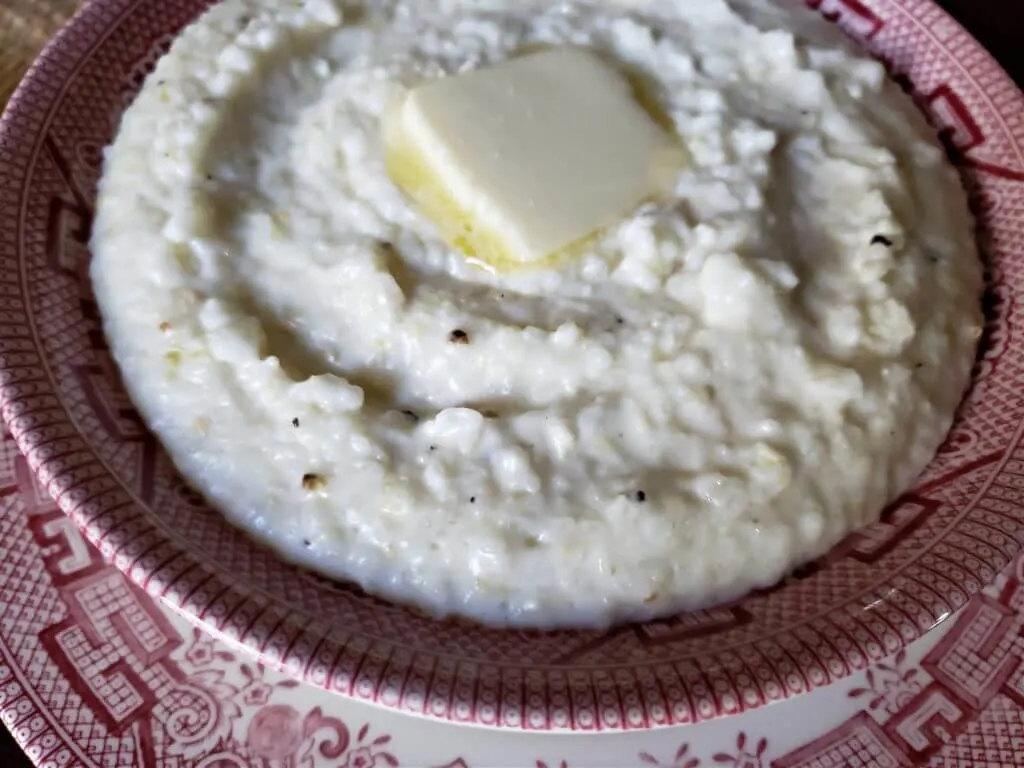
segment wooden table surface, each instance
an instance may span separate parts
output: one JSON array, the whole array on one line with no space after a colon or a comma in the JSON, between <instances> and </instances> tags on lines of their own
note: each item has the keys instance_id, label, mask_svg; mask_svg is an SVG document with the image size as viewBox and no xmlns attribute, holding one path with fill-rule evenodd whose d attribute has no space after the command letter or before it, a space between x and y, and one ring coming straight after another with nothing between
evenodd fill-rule
<instances>
[{"instance_id":1,"label":"wooden table surface","mask_svg":"<svg viewBox=\"0 0 1024 768\"><path fill-rule=\"evenodd\" d=\"M67 18L82 4L82 0L0 0L0 106L5 104L24 71L44 44ZM936 0L949 11L991 51L1018 83L1024 83L1024 49L1018 45L1024 35L1024 13L1011 10L1018 7L1017 0ZM27 768L31 765L5 730L0 727L0 768Z\"/></svg>"}]
</instances>

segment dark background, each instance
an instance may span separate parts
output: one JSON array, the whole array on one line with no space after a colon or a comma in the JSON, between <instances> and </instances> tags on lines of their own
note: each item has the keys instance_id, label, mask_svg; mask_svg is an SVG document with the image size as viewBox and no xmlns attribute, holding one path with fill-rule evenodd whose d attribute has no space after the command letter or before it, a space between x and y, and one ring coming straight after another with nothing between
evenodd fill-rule
<instances>
[{"instance_id":1,"label":"dark background","mask_svg":"<svg viewBox=\"0 0 1024 768\"><path fill-rule=\"evenodd\" d=\"M1020 45L1024 32L1024 0L936 0L937 4L946 9L996 57L1018 84L1024 82L1024 49Z\"/></svg>"},{"instance_id":2,"label":"dark background","mask_svg":"<svg viewBox=\"0 0 1024 768\"><path fill-rule=\"evenodd\" d=\"M1024 47L1016 47L1024 37L1024 0L937 0L938 4L950 11L1003 65L1013 78L1020 84L1024 80ZM0 727L0 768L31 768L31 764L23 755L4 728Z\"/></svg>"}]
</instances>

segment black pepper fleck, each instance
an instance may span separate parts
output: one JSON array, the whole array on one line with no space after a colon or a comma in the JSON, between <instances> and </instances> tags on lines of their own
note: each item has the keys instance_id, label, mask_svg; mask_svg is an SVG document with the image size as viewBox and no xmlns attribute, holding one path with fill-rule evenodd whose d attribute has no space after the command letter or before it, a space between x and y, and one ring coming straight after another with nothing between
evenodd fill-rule
<instances>
[{"instance_id":1,"label":"black pepper fleck","mask_svg":"<svg viewBox=\"0 0 1024 768\"><path fill-rule=\"evenodd\" d=\"M876 234L871 240L871 245L881 245L888 248L893 246L892 240L885 236L880 234Z\"/></svg>"},{"instance_id":2,"label":"black pepper fleck","mask_svg":"<svg viewBox=\"0 0 1024 768\"><path fill-rule=\"evenodd\" d=\"M300 422L299 418L296 417L292 419L291 423L294 428L299 428L300 426Z\"/></svg>"},{"instance_id":3,"label":"black pepper fleck","mask_svg":"<svg viewBox=\"0 0 1024 768\"><path fill-rule=\"evenodd\" d=\"M619 325L623 325L625 324L625 320L622 316L617 316L616 319L616 323Z\"/></svg>"},{"instance_id":4,"label":"black pepper fleck","mask_svg":"<svg viewBox=\"0 0 1024 768\"><path fill-rule=\"evenodd\" d=\"M470 502L471 504L475 504L476 502L476 497L474 496L470 498Z\"/></svg>"},{"instance_id":5,"label":"black pepper fleck","mask_svg":"<svg viewBox=\"0 0 1024 768\"><path fill-rule=\"evenodd\" d=\"M437 450L437 445L430 445L428 449L432 452Z\"/></svg>"},{"instance_id":6,"label":"black pepper fleck","mask_svg":"<svg viewBox=\"0 0 1024 768\"><path fill-rule=\"evenodd\" d=\"M456 344L469 344L469 335L464 330L456 329L449 334L449 342Z\"/></svg>"},{"instance_id":7,"label":"black pepper fleck","mask_svg":"<svg viewBox=\"0 0 1024 768\"><path fill-rule=\"evenodd\" d=\"M302 486L304 490L311 492L315 492L322 491L326 486L327 482L323 475L312 473L308 473L303 475L302 480Z\"/></svg>"},{"instance_id":8,"label":"black pepper fleck","mask_svg":"<svg viewBox=\"0 0 1024 768\"><path fill-rule=\"evenodd\" d=\"M303 539L303 544L307 549L312 547L312 542L308 539Z\"/></svg>"},{"instance_id":9,"label":"black pepper fleck","mask_svg":"<svg viewBox=\"0 0 1024 768\"><path fill-rule=\"evenodd\" d=\"M642 490L637 490L634 497L638 503L644 503L647 497L646 492Z\"/></svg>"}]
</instances>

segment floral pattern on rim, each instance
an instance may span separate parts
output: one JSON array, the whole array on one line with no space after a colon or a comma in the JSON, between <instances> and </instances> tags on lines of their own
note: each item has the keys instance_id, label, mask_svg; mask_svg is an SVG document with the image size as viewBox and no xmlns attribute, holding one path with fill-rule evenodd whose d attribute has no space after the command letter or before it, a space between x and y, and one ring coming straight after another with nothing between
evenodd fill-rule
<instances>
[{"instance_id":1,"label":"floral pattern on rim","mask_svg":"<svg viewBox=\"0 0 1024 768\"><path fill-rule=\"evenodd\" d=\"M748 738L746 733L742 731L737 735L734 753L716 753L712 758L714 763L732 768L766 768L763 759L768 747L768 739L762 737L755 742L748 743Z\"/></svg>"},{"instance_id":2,"label":"floral pattern on rim","mask_svg":"<svg viewBox=\"0 0 1024 768\"><path fill-rule=\"evenodd\" d=\"M987 230L993 287L988 349L954 432L955 449L939 454L915 493L893 506L883 523L843 544L801 578L721 608L608 632L512 633L487 630L462 622L435 622L347 587L310 579L246 539L185 492L167 460L131 410L105 348L88 288L86 251L96 148L108 142L127 89L174 32L206 6L206 0L96 0L50 47L12 103L0 131L0 208L19 213L0 220L0 288L4 313L0 322L0 409L40 482L106 556L143 588L212 626L224 637L254 649L267 666L283 668L315 685L411 713L506 728L608 730L686 723L738 712L828 684L894 652L963 603L1017 553L1022 530L1021 503L1024 352L1016 342L1024 272L1021 200L1024 196L1024 99L989 57L943 13L925 0L824 0L815 4L897 69L961 156ZM277 710L275 725L290 733L292 718Z\"/></svg>"},{"instance_id":3,"label":"floral pattern on rim","mask_svg":"<svg viewBox=\"0 0 1024 768\"><path fill-rule=\"evenodd\" d=\"M655 766L659 768L699 768L700 764L700 759L690 755L690 744L684 742L679 747L670 762L663 763L658 760L652 755L645 751L639 753L638 757L642 764L646 765Z\"/></svg>"},{"instance_id":4,"label":"floral pattern on rim","mask_svg":"<svg viewBox=\"0 0 1024 768\"><path fill-rule=\"evenodd\" d=\"M855 699L864 697L868 698L868 708L872 711L881 709L889 714L893 714L906 706L907 702L920 690L919 671L915 668L903 669L907 653L902 649L891 662L881 662L873 668L866 671L867 687L859 687L849 690L848 696Z\"/></svg>"}]
</instances>

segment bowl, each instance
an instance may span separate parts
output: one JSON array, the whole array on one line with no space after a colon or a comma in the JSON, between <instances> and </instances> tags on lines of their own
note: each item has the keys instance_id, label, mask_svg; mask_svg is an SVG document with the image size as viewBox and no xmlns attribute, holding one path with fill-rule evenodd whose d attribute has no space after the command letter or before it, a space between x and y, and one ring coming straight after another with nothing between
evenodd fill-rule
<instances>
[{"instance_id":1,"label":"bowl","mask_svg":"<svg viewBox=\"0 0 1024 768\"><path fill-rule=\"evenodd\" d=\"M733 714L824 686L902 648L934 627L995 577L1024 544L1024 345L1020 299L1024 284L1024 97L988 54L930 0L813 0L809 2L877 55L930 116L962 170L979 222L988 262L987 324L973 384L946 444L912 491L887 508L880 523L854 534L823 559L796 572L782 584L730 604L647 624L584 632L507 632L460 621L436 621L289 565L236 530L183 482L128 400L104 341L88 277L88 240L102 152L143 79L180 29L208 6L208 0L92 0L48 47L17 92L0 123L0 399L4 419L40 481L103 554L142 588L205 627L308 683L402 711L469 724L527 730L606 730L655 728Z\"/></svg>"}]
</instances>

